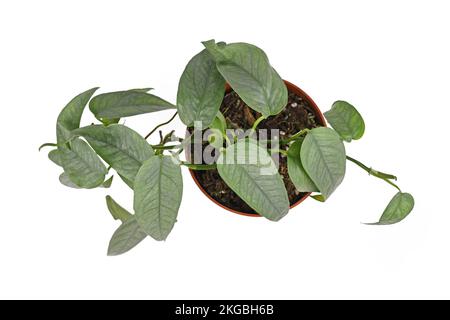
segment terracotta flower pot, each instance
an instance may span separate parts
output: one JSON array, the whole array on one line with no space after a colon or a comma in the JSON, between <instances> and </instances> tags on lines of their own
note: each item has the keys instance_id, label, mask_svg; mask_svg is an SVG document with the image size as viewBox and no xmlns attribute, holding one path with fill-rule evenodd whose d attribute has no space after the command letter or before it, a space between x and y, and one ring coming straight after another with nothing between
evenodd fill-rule
<instances>
[{"instance_id":1,"label":"terracotta flower pot","mask_svg":"<svg viewBox=\"0 0 450 320\"><path fill-rule=\"evenodd\" d=\"M293 92L297 95L300 96L308 102L310 106L313 110L315 114L317 123L322 126L326 126L326 122L324 117L322 113L316 104L311 98L308 94L307 94L301 89L295 85L285 80L284 81L289 91ZM245 216L254 217L261 217L260 215L252 213L247 213L238 211L223 205L210 196L198 180L195 174L195 170L189 170L192 177L199 189L202 191L204 195L217 205L228 211L241 215ZM306 199L312 193L307 193L302 197L294 203L290 205L291 209L298 205ZM226 83L226 93L229 93L231 91L231 87Z\"/></svg>"}]
</instances>

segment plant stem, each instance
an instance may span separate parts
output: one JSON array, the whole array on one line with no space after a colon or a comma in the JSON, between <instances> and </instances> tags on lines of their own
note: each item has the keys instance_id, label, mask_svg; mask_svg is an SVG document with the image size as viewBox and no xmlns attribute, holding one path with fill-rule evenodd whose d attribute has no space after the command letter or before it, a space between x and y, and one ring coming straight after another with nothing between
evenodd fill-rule
<instances>
[{"instance_id":1,"label":"plant stem","mask_svg":"<svg viewBox=\"0 0 450 320\"><path fill-rule=\"evenodd\" d=\"M165 150L176 149L181 148L182 145L181 144L177 145L172 145L168 146L159 144L157 145L152 145L152 148L158 150Z\"/></svg>"},{"instance_id":2,"label":"plant stem","mask_svg":"<svg viewBox=\"0 0 450 320\"><path fill-rule=\"evenodd\" d=\"M206 165L208 164L193 164L183 161L182 160L181 164L187 167L192 170L207 170L216 169L216 164L212 164Z\"/></svg>"},{"instance_id":3,"label":"plant stem","mask_svg":"<svg viewBox=\"0 0 450 320\"><path fill-rule=\"evenodd\" d=\"M371 175L383 180L394 187L400 191L402 190L395 184L390 179L397 180L397 177L391 174L384 173L373 169L365 165L359 161L349 156L346 156L347 160L348 160L354 163L367 172Z\"/></svg>"},{"instance_id":4,"label":"plant stem","mask_svg":"<svg viewBox=\"0 0 450 320\"><path fill-rule=\"evenodd\" d=\"M305 128L290 137L289 138L280 140L281 145L282 144L286 144L294 140L307 133L310 130L307 128Z\"/></svg>"},{"instance_id":5,"label":"plant stem","mask_svg":"<svg viewBox=\"0 0 450 320\"><path fill-rule=\"evenodd\" d=\"M45 143L41 145L38 150L41 151L42 148L47 147L57 147L58 145L54 143Z\"/></svg>"},{"instance_id":6,"label":"plant stem","mask_svg":"<svg viewBox=\"0 0 450 320\"><path fill-rule=\"evenodd\" d=\"M175 113L169 120L158 125L149 132L145 137L145 139L147 139L159 128L169 123L177 116L178 112L175 112Z\"/></svg>"},{"instance_id":7,"label":"plant stem","mask_svg":"<svg viewBox=\"0 0 450 320\"><path fill-rule=\"evenodd\" d=\"M362 168L366 171L371 175L378 176L376 177L383 178L397 180L397 177L394 175L381 172L368 167L359 161L349 156L347 156L347 159L352 162L353 162Z\"/></svg>"},{"instance_id":8,"label":"plant stem","mask_svg":"<svg viewBox=\"0 0 450 320\"><path fill-rule=\"evenodd\" d=\"M266 117L262 116L260 116L254 123L251 129L252 133L256 131L257 127L260 123L262 121L266 119Z\"/></svg>"}]
</instances>

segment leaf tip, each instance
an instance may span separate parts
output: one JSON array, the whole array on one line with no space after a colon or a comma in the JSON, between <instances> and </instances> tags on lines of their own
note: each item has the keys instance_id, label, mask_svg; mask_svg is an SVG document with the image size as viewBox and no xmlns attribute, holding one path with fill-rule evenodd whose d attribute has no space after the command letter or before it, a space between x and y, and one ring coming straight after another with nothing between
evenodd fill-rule
<instances>
[{"instance_id":1,"label":"leaf tip","mask_svg":"<svg viewBox=\"0 0 450 320\"><path fill-rule=\"evenodd\" d=\"M208 47L216 45L215 39L211 39L209 40L204 41L200 42L206 47L204 48L208 48Z\"/></svg>"},{"instance_id":2,"label":"leaf tip","mask_svg":"<svg viewBox=\"0 0 450 320\"><path fill-rule=\"evenodd\" d=\"M112 257L120 255L120 253L116 252L109 247L108 246L107 255L108 257Z\"/></svg>"}]
</instances>

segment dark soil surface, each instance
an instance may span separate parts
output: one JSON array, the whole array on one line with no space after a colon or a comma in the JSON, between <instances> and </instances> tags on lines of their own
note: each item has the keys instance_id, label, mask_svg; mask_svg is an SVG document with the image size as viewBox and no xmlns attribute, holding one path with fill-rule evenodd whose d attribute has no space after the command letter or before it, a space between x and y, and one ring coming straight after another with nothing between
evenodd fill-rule
<instances>
[{"instance_id":1,"label":"dark soil surface","mask_svg":"<svg viewBox=\"0 0 450 320\"><path fill-rule=\"evenodd\" d=\"M293 92L289 92L288 104L282 112L275 116L272 116L263 121L258 125L258 129L280 129L280 139L285 139L303 129L307 128L311 129L321 124L316 122L316 116L313 109L305 98L297 95ZM214 199L223 205L237 211L252 214L258 214L252 209L245 202L226 185L219 175L217 170L206 170L204 171L194 171L194 174L205 191ZM228 127L235 129L250 129L255 121L261 114L249 108L233 90L225 95L220 110L226 118ZM287 158L280 154L279 173L282 175L291 205L303 197L306 193L301 193L296 190L288 175L287 164Z\"/></svg>"}]
</instances>

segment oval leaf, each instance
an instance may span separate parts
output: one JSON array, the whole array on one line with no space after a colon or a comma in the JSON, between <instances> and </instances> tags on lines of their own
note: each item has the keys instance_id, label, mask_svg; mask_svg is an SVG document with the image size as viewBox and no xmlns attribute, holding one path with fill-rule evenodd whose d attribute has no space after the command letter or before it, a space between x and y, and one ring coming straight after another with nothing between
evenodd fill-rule
<instances>
[{"instance_id":1,"label":"oval leaf","mask_svg":"<svg viewBox=\"0 0 450 320\"><path fill-rule=\"evenodd\" d=\"M114 233L110 241L108 249L108 256L114 256L119 255L125 253L133 248L143 240L148 235L144 232L143 232L135 217L131 216L125 221L121 225Z\"/></svg>"},{"instance_id":2,"label":"oval leaf","mask_svg":"<svg viewBox=\"0 0 450 320\"><path fill-rule=\"evenodd\" d=\"M214 60L207 50L205 49L191 59L187 65L180 79L177 96L177 107L180 118L184 124L190 127L194 125L194 121L201 121L203 128L208 127L216 116L224 96L225 90L225 81L218 71Z\"/></svg>"},{"instance_id":3,"label":"oval leaf","mask_svg":"<svg viewBox=\"0 0 450 320\"><path fill-rule=\"evenodd\" d=\"M222 75L230 85L248 106L257 111L266 117L277 114L287 105L288 99L288 94L286 86L281 78L276 71L272 68L266 55L263 50L253 45L245 43L235 43L224 45L217 45L213 40L202 42L216 61L217 68Z\"/></svg>"},{"instance_id":4,"label":"oval leaf","mask_svg":"<svg viewBox=\"0 0 450 320\"><path fill-rule=\"evenodd\" d=\"M267 150L259 146L255 142L248 140L239 140L238 142L226 148L220 155L217 162L217 168L220 176L233 191L244 201L259 214L273 221L278 221L288 213L289 207L289 202L286 190L282 179L272 159L267 152Z\"/></svg>"},{"instance_id":5,"label":"oval leaf","mask_svg":"<svg viewBox=\"0 0 450 320\"><path fill-rule=\"evenodd\" d=\"M345 175L346 161L345 148L340 138L336 132L329 128L322 127L312 129L306 136L303 142L300 153L301 157L301 162L308 175L312 180L322 194L325 200L329 197L342 181Z\"/></svg>"},{"instance_id":6,"label":"oval leaf","mask_svg":"<svg viewBox=\"0 0 450 320\"><path fill-rule=\"evenodd\" d=\"M66 147L60 148L62 162L65 173L66 173L71 181L81 188L93 188L102 184L104 180L107 170L105 166L96 154L86 142L78 138L74 139L70 144L71 148Z\"/></svg>"},{"instance_id":7,"label":"oval leaf","mask_svg":"<svg viewBox=\"0 0 450 320\"><path fill-rule=\"evenodd\" d=\"M169 109L175 109L174 105L154 95L135 89L133 90L113 92L101 94L93 98L89 104L90 109L97 119L113 122L107 119L113 119L117 120L119 118L154 112Z\"/></svg>"},{"instance_id":8,"label":"oval leaf","mask_svg":"<svg viewBox=\"0 0 450 320\"><path fill-rule=\"evenodd\" d=\"M112 216L115 220L119 220L123 222L124 222L133 215L117 203L110 195L106 196L106 201L107 207Z\"/></svg>"},{"instance_id":9,"label":"oval leaf","mask_svg":"<svg viewBox=\"0 0 450 320\"><path fill-rule=\"evenodd\" d=\"M414 199L411 194L408 193L398 192L391 200L386 208L383 213L378 223L372 223L372 225L388 225L397 223L401 221L409 215L412 210L414 206Z\"/></svg>"},{"instance_id":10,"label":"oval leaf","mask_svg":"<svg viewBox=\"0 0 450 320\"><path fill-rule=\"evenodd\" d=\"M137 175L134 184L134 207L136 219L144 231L150 236L156 240L165 240L175 224L182 196L182 192L183 186L180 166L174 163L172 157L159 155L155 156L144 162Z\"/></svg>"},{"instance_id":11,"label":"oval leaf","mask_svg":"<svg viewBox=\"0 0 450 320\"><path fill-rule=\"evenodd\" d=\"M297 140L289 147L287 160L288 168L288 173L291 180L294 184L297 190L301 192L312 192L319 191L317 187L308 175L302 165L300 156L300 152L303 140Z\"/></svg>"},{"instance_id":12,"label":"oval leaf","mask_svg":"<svg viewBox=\"0 0 450 320\"><path fill-rule=\"evenodd\" d=\"M330 124L345 141L349 142L353 139L354 140L360 139L363 135L365 130L365 124L363 119L359 112L356 109L356 108L347 102L343 101L337 101L333 103L332 108L328 111L324 113L324 115Z\"/></svg>"},{"instance_id":13,"label":"oval leaf","mask_svg":"<svg viewBox=\"0 0 450 320\"><path fill-rule=\"evenodd\" d=\"M113 124L108 126L98 125L92 125L75 130L72 134L83 136L97 153L103 159L122 176L126 178L130 181L134 181L136 175L143 162L153 156L153 150L146 140L135 131L125 126L117 124Z\"/></svg>"},{"instance_id":14,"label":"oval leaf","mask_svg":"<svg viewBox=\"0 0 450 320\"><path fill-rule=\"evenodd\" d=\"M93 88L78 95L71 100L63 109L60 113L57 119L57 126L56 130L57 136L57 143L62 144L71 138L70 132L80 126L81 117L85 107L89 100L98 88Z\"/></svg>"}]
</instances>

